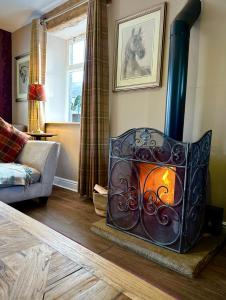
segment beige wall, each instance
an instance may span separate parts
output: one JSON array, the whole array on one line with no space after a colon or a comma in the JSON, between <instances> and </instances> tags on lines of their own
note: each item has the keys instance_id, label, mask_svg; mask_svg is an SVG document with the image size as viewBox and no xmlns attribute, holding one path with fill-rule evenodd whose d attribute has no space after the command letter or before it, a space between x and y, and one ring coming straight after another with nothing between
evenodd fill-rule
<instances>
[{"instance_id":1,"label":"beige wall","mask_svg":"<svg viewBox=\"0 0 226 300\"><path fill-rule=\"evenodd\" d=\"M111 115L110 114L111 122L111 131L112 135L117 135L128 129L135 127L149 126L160 130L164 130L166 95L167 81L169 46L169 41L170 25L177 14L183 7L187 0L169 0L167 3L167 14L166 19L163 63L162 82L162 86L159 88L132 91L130 92L124 92L110 93ZM187 96L184 137L184 141L191 141L193 133L192 131L194 114L194 105L197 81L197 69L199 57L200 21L198 21L192 29L191 38L187 92ZM109 15L109 20L110 72L110 84L112 85L113 64L114 50L115 21L151 7L162 2L161 0L146 0L132 1L128 0L118 1L113 1L113 2L108 11Z\"/></svg>"},{"instance_id":2,"label":"beige wall","mask_svg":"<svg viewBox=\"0 0 226 300\"><path fill-rule=\"evenodd\" d=\"M79 152L80 130L80 124L70 123L48 123L46 126L46 131L49 132L55 133L58 135L50 140L60 141L61 148L58 166L56 174L57 176L71 180L77 181L78 179Z\"/></svg>"},{"instance_id":3,"label":"beige wall","mask_svg":"<svg viewBox=\"0 0 226 300\"><path fill-rule=\"evenodd\" d=\"M197 138L202 133L209 128L213 130L212 148L210 165L211 177L212 203L225 208L225 220L226 218L226 202L225 191L226 169L226 141L225 139L226 131L226 57L225 53L226 49L226 37L225 33L226 23L226 0L220 0L216 1L212 0L205 0L202 15L200 22L199 47L198 55L197 76L194 110L193 138Z\"/></svg>"},{"instance_id":4,"label":"beige wall","mask_svg":"<svg viewBox=\"0 0 226 300\"><path fill-rule=\"evenodd\" d=\"M165 110L165 101L167 77L168 58L169 36L169 30L170 24L174 16L181 8L186 1L179 1L169 0L166 25L166 35L164 47L163 72L162 87L160 88L149 89L124 92L111 93L110 101L111 105L111 131L112 135L117 135L130 128L137 127L148 126L163 130L164 126ZM138 12L149 8L152 6L162 2L157 0L144 0L134 1L126 0L120 1L113 1L108 11L109 13L109 36L110 56L109 54L110 62L110 74L112 75L114 51L114 47L115 21ZM112 84L112 77L109 82Z\"/></svg>"},{"instance_id":5,"label":"beige wall","mask_svg":"<svg viewBox=\"0 0 226 300\"><path fill-rule=\"evenodd\" d=\"M202 1L203 7L201 17L192 29L191 36L187 95L184 137L184 141L194 141L199 138L206 130L213 129L213 136L210 169L211 171L211 183L212 203L225 208L225 220L226 218L226 199L225 195L226 165L226 121L226 39L225 31L226 25L226 0L206 0ZM148 126L162 130L164 129L166 89L167 81L169 37L170 24L175 16L184 5L187 0L169 0L167 7L167 15L163 67L163 76L162 87L157 89L150 89L127 92L110 93L111 115L111 132L114 136L119 134L130 128L137 127ZM109 8L109 24L110 64L112 73L114 42L114 25L115 20L125 17L146 9L163 1L153 0L141 0L137 1L125 0L115 0Z\"/></svg>"},{"instance_id":6,"label":"beige wall","mask_svg":"<svg viewBox=\"0 0 226 300\"><path fill-rule=\"evenodd\" d=\"M213 129L213 138L210 169L211 173L211 179L212 201L215 205L224 206L226 220L226 202L224 198L224 189L226 177L226 142L224 138L226 127L226 39L225 31L226 25L226 0L204 0L202 14L199 21L194 26L191 33L191 39L187 96L184 140L188 141L197 139L208 129ZM169 37L170 24L175 16L187 1L185 0L168 0L163 67L163 79L161 88L114 93L110 92L110 105L111 111L110 118L111 134L115 136L132 127L150 126L162 130L164 129L166 89L167 81ZM48 131L58 131L58 139L62 142L64 151L57 175L70 179L77 178L78 162L79 127L75 125L48 125ZM163 1L153 0L113 0L108 10L109 16L110 75L112 75L115 20L125 17L146 9ZM27 51L29 32L29 26L13 33L13 53L17 55ZM13 104L13 117L15 122L26 122L26 103Z\"/></svg>"}]
</instances>

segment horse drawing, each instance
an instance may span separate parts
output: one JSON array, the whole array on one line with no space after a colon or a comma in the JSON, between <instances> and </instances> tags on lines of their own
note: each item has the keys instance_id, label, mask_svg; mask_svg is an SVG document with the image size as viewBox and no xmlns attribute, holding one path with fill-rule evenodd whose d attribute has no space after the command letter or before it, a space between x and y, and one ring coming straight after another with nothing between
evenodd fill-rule
<instances>
[{"instance_id":1,"label":"horse drawing","mask_svg":"<svg viewBox=\"0 0 226 300\"><path fill-rule=\"evenodd\" d=\"M27 84L26 83L28 80L28 70L29 72L28 67L29 66L23 65L21 66L20 66L19 70L19 74L23 84Z\"/></svg>"},{"instance_id":2,"label":"horse drawing","mask_svg":"<svg viewBox=\"0 0 226 300\"><path fill-rule=\"evenodd\" d=\"M144 67L139 64L139 59L140 59L144 58L146 53L145 48L143 42L142 31L141 26L138 31L139 32L135 32L135 28L132 29L132 32L130 37L126 44L124 56L123 73L123 79L139 76L151 75L151 68L149 67Z\"/></svg>"}]
</instances>

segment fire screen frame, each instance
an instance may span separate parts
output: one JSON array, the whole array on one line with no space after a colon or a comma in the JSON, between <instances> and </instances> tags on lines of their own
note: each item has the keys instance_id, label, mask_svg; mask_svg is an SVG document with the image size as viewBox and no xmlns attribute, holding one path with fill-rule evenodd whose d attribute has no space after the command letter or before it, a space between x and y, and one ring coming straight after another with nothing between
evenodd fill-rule
<instances>
[{"instance_id":1,"label":"fire screen frame","mask_svg":"<svg viewBox=\"0 0 226 300\"><path fill-rule=\"evenodd\" d=\"M123 134L110 140L109 171L109 185L107 216L107 225L135 236L157 245L180 253L184 253L191 249L199 239L201 235L204 219L206 200L206 189L212 132L210 131L206 132L200 140L194 143L186 143L177 141L167 136L158 130L150 128L139 128L129 130ZM167 194L167 186L161 186L155 191L145 190L145 184L140 187L139 168L139 163L144 163L149 168L147 177L152 175L158 168L164 168L174 172L176 179L174 201L173 205L162 201L159 190L164 190Z\"/></svg>"}]
</instances>

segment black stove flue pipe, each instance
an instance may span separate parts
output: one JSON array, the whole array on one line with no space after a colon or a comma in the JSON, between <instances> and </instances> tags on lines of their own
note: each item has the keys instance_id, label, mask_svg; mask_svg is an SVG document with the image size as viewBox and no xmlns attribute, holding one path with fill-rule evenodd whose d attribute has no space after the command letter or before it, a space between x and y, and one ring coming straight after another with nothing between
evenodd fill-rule
<instances>
[{"instance_id":1,"label":"black stove flue pipe","mask_svg":"<svg viewBox=\"0 0 226 300\"><path fill-rule=\"evenodd\" d=\"M198 18L201 12L201 0L189 0L183 9L176 17L171 26L170 39L169 59L168 76L167 98L165 122L165 134L179 141L183 140L184 117L185 111L186 92L187 84L188 59L189 55L189 51L190 31L193 25Z\"/></svg>"}]
</instances>

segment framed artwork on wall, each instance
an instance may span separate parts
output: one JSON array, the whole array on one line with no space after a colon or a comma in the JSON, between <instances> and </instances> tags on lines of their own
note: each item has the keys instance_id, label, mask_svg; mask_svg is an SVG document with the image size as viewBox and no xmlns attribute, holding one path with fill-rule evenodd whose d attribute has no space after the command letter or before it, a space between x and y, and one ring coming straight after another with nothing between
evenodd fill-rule
<instances>
[{"instance_id":1,"label":"framed artwork on wall","mask_svg":"<svg viewBox=\"0 0 226 300\"><path fill-rule=\"evenodd\" d=\"M23 101L27 101L27 96L29 81L29 61L30 57L29 54L24 54L26 55L23 55L16 57L16 101L19 102Z\"/></svg>"},{"instance_id":2,"label":"framed artwork on wall","mask_svg":"<svg viewBox=\"0 0 226 300\"><path fill-rule=\"evenodd\" d=\"M164 3L129 17L116 21L116 36L115 41L116 41L114 69L114 74L113 91L118 91L135 89L153 87L159 87L161 83L161 73L162 57L164 34L164 28L166 7L166 3Z\"/></svg>"}]
</instances>

